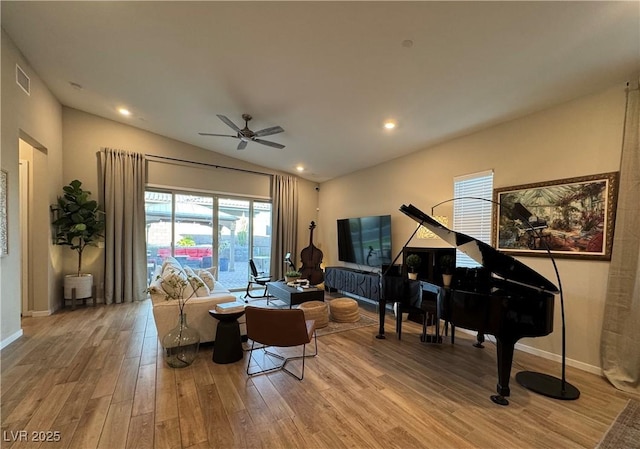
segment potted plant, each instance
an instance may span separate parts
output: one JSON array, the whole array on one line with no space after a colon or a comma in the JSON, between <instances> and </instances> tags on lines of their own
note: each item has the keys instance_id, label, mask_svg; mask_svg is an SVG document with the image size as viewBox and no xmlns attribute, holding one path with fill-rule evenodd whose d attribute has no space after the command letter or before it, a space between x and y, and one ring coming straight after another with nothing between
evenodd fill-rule
<instances>
[{"instance_id":1,"label":"potted plant","mask_svg":"<svg viewBox=\"0 0 640 449\"><path fill-rule=\"evenodd\" d=\"M405 262L409 270L408 275L410 279L417 280L417 270L421 264L422 260L420 256L416 254L410 254L407 258Z\"/></svg>"},{"instance_id":2,"label":"potted plant","mask_svg":"<svg viewBox=\"0 0 640 449\"><path fill-rule=\"evenodd\" d=\"M92 298L93 275L82 273L82 257L86 246L97 246L97 241L102 238L105 225L104 218L104 212L100 210L96 201L89 198L91 192L82 189L80 180L75 180L63 188L64 196L58 197L57 204L53 209L55 216L53 223L55 227L55 244L68 246L77 252L78 257L77 272L73 274L65 276L64 285L64 299L73 299L73 289L75 289L75 298Z\"/></svg>"},{"instance_id":3,"label":"potted plant","mask_svg":"<svg viewBox=\"0 0 640 449\"><path fill-rule=\"evenodd\" d=\"M289 283L294 281L300 278L302 274L298 271L294 270L290 270L285 273L285 282Z\"/></svg>"},{"instance_id":4,"label":"potted plant","mask_svg":"<svg viewBox=\"0 0 640 449\"><path fill-rule=\"evenodd\" d=\"M441 256L439 260L439 264L441 269L443 280L443 286L448 287L452 284L451 283L455 266L454 258L451 254L446 254Z\"/></svg>"},{"instance_id":5,"label":"potted plant","mask_svg":"<svg viewBox=\"0 0 640 449\"><path fill-rule=\"evenodd\" d=\"M230 245L230 244L227 240L223 240L219 237L218 251L219 257L219 272L225 272L229 270Z\"/></svg>"}]
</instances>

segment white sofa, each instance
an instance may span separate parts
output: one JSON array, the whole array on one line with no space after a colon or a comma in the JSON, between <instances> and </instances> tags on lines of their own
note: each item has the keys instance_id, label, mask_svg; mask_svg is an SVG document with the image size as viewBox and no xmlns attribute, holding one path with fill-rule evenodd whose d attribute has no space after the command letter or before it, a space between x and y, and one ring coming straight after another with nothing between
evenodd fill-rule
<instances>
[{"instance_id":1,"label":"white sofa","mask_svg":"<svg viewBox=\"0 0 640 449\"><path fill-rule=\"evenodd\" d=\"M185 304L184 311L187 317L188 326L198 330L201 342L210 342L215 341L218 321L209 315L208 311L214 309L217 304L237 301L237 298L223 285L215 280L212 291L208 288L198 290ZM177 326L179 315L179 301L175 299L167 299L167 286L161 282L163 277L172 272L175 273L184 270L175 259L167 258L160 270L159 277L152 281L149 290L153 307L153 312L158 334L158 339L162 344L162 338L172 329ZM246 325L244 316L239 319L241 335L246 337ZM184 296L189 295L191 291L187 291ZM215 272L215 268L208 271Z\"/></svg>"}]
</instances>

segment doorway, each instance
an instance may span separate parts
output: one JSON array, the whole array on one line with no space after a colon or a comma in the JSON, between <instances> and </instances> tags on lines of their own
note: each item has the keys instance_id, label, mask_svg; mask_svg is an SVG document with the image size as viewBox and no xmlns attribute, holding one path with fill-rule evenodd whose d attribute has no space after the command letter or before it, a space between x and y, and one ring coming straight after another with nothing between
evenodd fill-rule
<instances>
[{"instance_id":1,"label":"doorway","mask_svg":"<svg viewBox=\"0 0 640 449\"><path fill-rule=\"evenodd\" d=\"M21 316L29 316L31 312L29 305L29 297L30 291L29 278L29 259L30 250L29 239L29 199L30 195L29 190L29 161L24 159L19 159L19 212L20 228L21 270Z\"/></svg>"},{"instance_id":2,"label":"doorway","mask_svg":"<svg viewBox=\"0 0 640 449\"><path fill-rule=\"evenodd\" d=\"M49 250L50 240L49 225L50 221L49 202L49 171L47 149L41 146L22 131L18 143L19 149L18 192L19 208L17 212L19 217L20 265L20 277L18 281L20 286L20 308L22 316L48 316L56 310L54 299L57 295L50 289L50 273L51 263Z\"/></svg>"}]
</instances>

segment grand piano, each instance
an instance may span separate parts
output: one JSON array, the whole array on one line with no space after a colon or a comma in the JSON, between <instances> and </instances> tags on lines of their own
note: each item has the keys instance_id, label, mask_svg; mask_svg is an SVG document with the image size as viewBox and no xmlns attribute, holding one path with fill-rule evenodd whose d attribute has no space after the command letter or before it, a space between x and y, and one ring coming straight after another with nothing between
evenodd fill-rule
<instances>
[{"instance_id":1,"label":"grand piano","mask_svg":"<svg viewBox=\"0 0 640 449\"><path fill-rule=\"evenodd\" d=\"M538 273L510 256L501 253L489 245L467 235L450 230L413 205L404 205L399 209L405 214L482 265L481 270L470 270L476 279L460 279L446 295L438 295L439 300L447 303L437 305L437 309L441 315L438 319L443 319L455 326L477 331L481 334L490 334L496 337L498 378L497 395L491 396L492 401L501 405L508 405L506 397L510 395L509 383L515 343L521 338L545 336L553 331L554 297L559 291L556 286ZM383 293L380 303L380 322L379 337L384 339L384 319L386 299Z\"/></svg>"}]
</instances>

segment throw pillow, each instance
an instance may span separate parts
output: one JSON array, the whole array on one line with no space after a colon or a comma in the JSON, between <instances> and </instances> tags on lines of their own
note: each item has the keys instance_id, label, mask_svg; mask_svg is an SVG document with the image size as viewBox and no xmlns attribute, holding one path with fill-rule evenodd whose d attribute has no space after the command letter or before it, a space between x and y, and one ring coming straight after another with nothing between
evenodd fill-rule
<instances>
[{"instance_id":1,"label":"throw pillow","mask_svg":"<svg viewBox=\"0 0 640 449\"><path fill-rule=\"evenodd\" d=\"M186 274L183 269L177 269L169 265L162 273L161 286L169 299L185 299L194 295L194 290L190 283Z\"/></svg>"},{"instance_id":2,"label":"throw pillow","mask_svg":"<svg viewBox=\"0 0 640 449\"><path fill-rule=\"evenodd\" d=\"M199 277L190 266L186 266L183 268L190 282L192 287L195 291L195 296L200 297L204 297L209 296L210 290L204 280Z\"/></svg>"},{"instance_id":3,"label":"throw pillow","mask_svg":"<svg viewBox=\"0 0 640 449\"><path fill-rule=\"evenodd\" d=\"M168 257L163 260L161 272L164 272L167 267L171 267L171 266L175 268L180 269L182 268L181 264L175 258L171 257Z\"/></svg>"},{"instance_id":4,"label":"throw pillow","mask_svg":"<svg viewBox=\"0 0 640 449\"><path fill-rule=\"evenodd\" d=\"M211 272L207 270L199 270L197 274L207 286L211 292L212 291L214 290L215 282L215 278L213 274L211 274Z\"/></svg>"},{"instance_id":5,"label":"throw pillow","mask_svg":"<svg viewBox=\"0 0 640 449\"><path fill-rule=\"evenodd\" d=\"M215 278L213 279L217 279L217 266L214 266L210 267L204 268L200 271L207 271Z\"/></svg>"}]
</instances>

